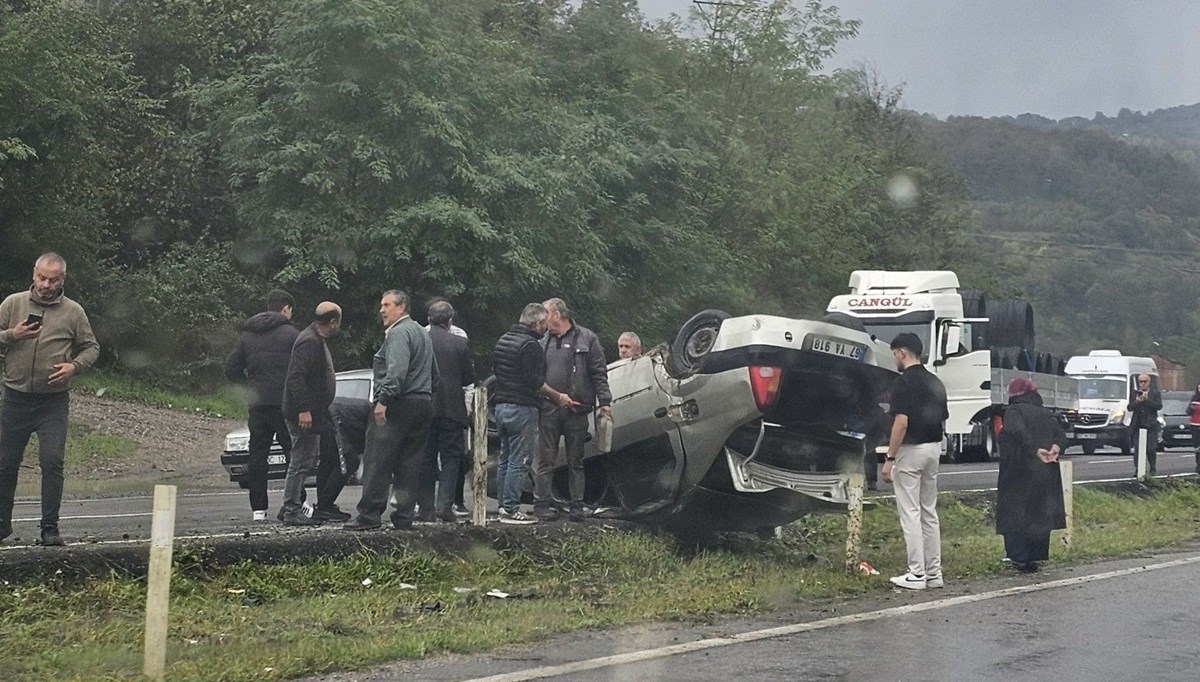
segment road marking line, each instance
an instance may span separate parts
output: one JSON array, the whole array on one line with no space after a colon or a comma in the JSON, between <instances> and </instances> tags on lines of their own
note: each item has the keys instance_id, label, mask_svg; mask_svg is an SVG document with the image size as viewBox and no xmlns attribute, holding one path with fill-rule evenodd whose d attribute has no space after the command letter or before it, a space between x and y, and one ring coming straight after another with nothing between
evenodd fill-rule
<instances>
[{"instance_id":1,"label":"road marking line","mask_svg":"<svg viewBox=\"0 0 1200 682\"><path fill-rule=\"evenodd\" d=\"M90 515L62 516L59 520L105 519L110 518L122 518L151 516L151 513L147 512L145 513L131 513L104 515ZM39 517L30 517L28 518L21 518L13 519L13 522L37 522L42 519Z\"/></svg>"},{"instance_id":2,"label":"road marking line","mask_svg":"<svg viewBox=\"0 0 1200 682\"><path fill-rule=\"evenodd\" d=\"M201 540L231 538L257 537L282 534L278 532L250 532L244 531L242 532L201 535L177 536L176 542L188 540ZM105 545L118 545L149 544L149 537L140 539L95 541L81 541L68 543L68 547L78 548ZM26 545L12 545L0 546L0 552L14 550L35 548L42 546L37 544L30 544Z\"/></svg>"},{"instance_id":3,"label":"road marking line","mask_svg":"<svg viewBox=\"0 0 1200 682\"><path fill-rule=\"evenodd\" d=\"M515 682L560 676L619 665L625 665L715 648L782 637L846 625L867 622L1000 598L1072 586L1200 562L1200 554L1189 557L1147 566L1142 566L1015 587L860 613L736 634L728 637L715 637L663 647L601 657L580 661L472 679L466 682Z\"/></svg>"},{"instance_id":4,"label":"road marking line","mask_svg":"<svg viewBox=\"0 0 1200 682\"><path fill-rule=\"evenodd\" d=\"M998 473L998 469L988 469L984 470L954 471L947 472L945 471L939 471L939 476L969 475L993 473Z\"/></svg>"}]
</instances>

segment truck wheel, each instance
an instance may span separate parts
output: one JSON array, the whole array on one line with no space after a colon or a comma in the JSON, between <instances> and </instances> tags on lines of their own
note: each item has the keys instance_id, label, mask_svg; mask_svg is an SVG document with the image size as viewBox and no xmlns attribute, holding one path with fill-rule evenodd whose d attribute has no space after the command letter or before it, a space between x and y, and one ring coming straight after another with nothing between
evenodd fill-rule
<instances>
[{"instance_id":1,"label":"truck wheel","mask_svg":"<svg viewBox=\"0 0 1200 682\"><path fill-rule=\"evenodd\" d=\"M671 347L671 351L666 363L667 372L674 378L685 378L698 371L704 358L711 350L714 344L722 322L731 316L722 310L711 309L700 312L687 321L680 329Z\"/></svg>"}]
</instances>

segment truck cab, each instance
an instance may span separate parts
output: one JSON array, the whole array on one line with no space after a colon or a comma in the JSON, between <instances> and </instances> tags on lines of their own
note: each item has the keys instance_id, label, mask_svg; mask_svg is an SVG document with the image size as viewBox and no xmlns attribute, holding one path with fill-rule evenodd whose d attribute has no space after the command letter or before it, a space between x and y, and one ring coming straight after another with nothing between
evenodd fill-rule
<instances>
[{"instance_id":1,"label":"truck cab","mask_svg":"<svg viewBox=\"0 0 1200 682\"><path fill-rule=\"evenodd\" d=\"M920 338L924 347L923 364L941 380L947 391L949 418L946 423L950 456L956 459L971 444L990 449L990 430L986 428L993 404L991 394L991 358L989 349L972 347L973 339L980 337L971 327L986 324L986 319L964 317L964 308L957 275L949 271L854 271L849 280L850 293L834 297L827 307L827 313L842 313L862 323L864 330L888 344L901 332L912 332Z\"/></svg>"},{"instance_id":2,"label":"truck cab","mask_svg":"<svg viewBox=\"0 0 1200 682\"><path fill-rule=\"evenodd\" d=\"M1128 430L1129 418L1126 409L1138 375L1150 374L1153 388L1159 388L1158 370L1153 360L1147 357L1125 356L1118 350L1093 350L1088 355L1071 357L1066 364L1066 374L1078 381L1079 409L1066 413L1069 444L1082 446L1084 453L1090 455L1102 446L1118 447L1124 455L1131 452Z\"/></svg>"}]
</instances>

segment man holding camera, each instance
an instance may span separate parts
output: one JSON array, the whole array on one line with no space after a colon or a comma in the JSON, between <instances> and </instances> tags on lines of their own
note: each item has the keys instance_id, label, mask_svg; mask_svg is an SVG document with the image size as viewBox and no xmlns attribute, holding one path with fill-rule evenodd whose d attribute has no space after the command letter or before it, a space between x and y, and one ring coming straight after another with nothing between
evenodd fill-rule
<instances>
[{"instance_id":1,"label":"man holding camera","mask_svg":"<svg viewBox=\"0 0 1200 682\"><path fill-rule=\"evenodd\" d=\"M41 542L47 546L63 546L58 526L64 479L63 471L68 419L70 379L79 371L90 367L98 358L99 346L82 305L64 296L66 261L53 252L41 255L34 264L32 289L10 295L0 305L0 351L5 355L3 401L0 407L0 541L12 534L12 513L19 468L32 434L38 435L41 482Z\"/></svg>"},{"instance_id":2,"label":"man holding camera","mask_svg":"<svg viewBox=\"0 0 1200 682\"><path fill-rule=\"evenodd\" d=\"M1146 449L1148 474L1152 476L1156 473L1156 458L1160 427L1157 415L1162 408L1161 391L1152 385L1151 377L1147 374L1140 374L1137 379L1137 387L1132 393L1127 409L1131 416L1129 435L1134 458L1135 473L1137 469L1138 431L1144 428L1147 432Z\"/></svg>"}]
</instances>

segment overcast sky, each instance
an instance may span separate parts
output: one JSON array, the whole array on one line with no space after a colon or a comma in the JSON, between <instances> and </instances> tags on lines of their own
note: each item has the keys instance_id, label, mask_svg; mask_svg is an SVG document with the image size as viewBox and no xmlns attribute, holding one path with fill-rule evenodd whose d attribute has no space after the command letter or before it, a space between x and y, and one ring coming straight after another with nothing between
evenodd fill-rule
<instances>
[{"instance_id":1,"label":"overcast sky","mask_svg":"<svg viewBox=\"0 0 1200 682\"><path fill-rule=\"evenodd\" d=\"M826 0L840 8L843 17L862 20L858 37L841 44L831 67L872 66L889 86L903 85L905 107L938 115L1014 115L1029 112L1055 118L1077 115L1091 117L1097 110L1113 117L1121 107L1144 111L1200 102L1200 0ZM639 0L647 17L661 17L673 12L686 16L692 0Z\"/></svg>"}]
</instances>

